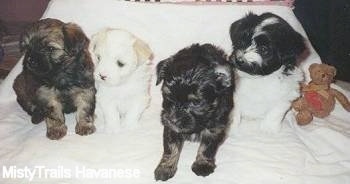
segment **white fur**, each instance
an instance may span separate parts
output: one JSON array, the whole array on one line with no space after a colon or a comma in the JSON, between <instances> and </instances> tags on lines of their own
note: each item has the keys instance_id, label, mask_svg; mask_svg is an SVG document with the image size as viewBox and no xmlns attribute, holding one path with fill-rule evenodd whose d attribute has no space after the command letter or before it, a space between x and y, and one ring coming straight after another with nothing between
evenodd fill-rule
<instances>
[{"instance_id":1,"label":"white fur","mask_svg":"<svg viewBox=\"0 0 350 184\"><path fill-rule=\"evenodd\" d=\"M256 63L260 65L262 64L263 60L261 56L258 52L257 50L257 46L254 40L255 39L252 39L252 44L247 48L243 51L237 51L237 53L236 54L241 57L244 58L245 62L250 63ZM279 23L279 22L278 18L272 17L262 21L259 25L257 25L254 31L252 38L255 38L257 36L266 32L262 31L262 29L266 26L275 24Z\"/></svg>"},{"instance_id":2,"label":"white fur","mask_svg":"<svg viewBox=\"0 0 350 184\"><path fill-rule=\"evenodd\" d=\"M104 116L105 128L105 132L114 132L119 129L120 126L130 128L135 127L143 112L148 106L150 99L149 89L151 76L149 58L140 58L136 49L135 46L136 41L141 41L129 32L117 29L104 29L92 37L90 46L90 50L95 66L94 76L96 82L97 92L96 96L97 108L101 108ZM117 65L118 60L125 65L121 67ZM103 80L100 75L105 77ZM144 42L143 44L147 46Z\"/></svg>"},{"instance_id":3,"label":"white fur","mask_svg":"<svg viewBox=\"0 0 350 184\"><path fill-rule=\"evenodd\" d=\"M224 74L222 75L226 76L226 78L231 78L231 72L229 67L226 67L224 66L219 65L214 68L215 72L215 73L220 74Z\"/></svg>"},{"instance_id":4,"label":"white fur","mask_svg":"<svg viewBox=\"0 0 350 184\"><path fill-rule=\"evenodd\" d=\"M239 77L236 86L236 90L234 96L235 103L233 115L234 126L239 126L241 121L256 121L260 123L261 129L265 132L276 133L280 131L282 121L286 113L289 109L292 101L296 99L300 95L299 88L299 84L303 79L303 72L298 68L291 72L291 75L284 75L283 72L284 67L281 67L280 69L269 75L265 76L254 76L241 71L236 72Z\"/></svg>"},{"instance_id":5,"label":"white fur","mask_svg":"<svg viewBox=\"0 0 350 184\"><path fill-rule=\"evenodd\" d=\"M248 63L256 63L260 65L262 64L263 60L260 54L257 51L256 44L253 40L252 45L251 45L244 51L238 51L236 54L241 57L245 59L243 60Z\"/></svg>"},{"instance_id":6,"label":"white fur","mask_svg":"<svg viewBox=\"0 0 350 184\"><path fill-rule=\"evenodd\" d=\"M262 28L268 25L270 25L274 24L279 23L279 19L275 17L273 17L263 20L258 26L257 25L254 31L255 32L254 35L256 35L260 34L261 31L262 33Z\"/></svg>"}]
</instances>

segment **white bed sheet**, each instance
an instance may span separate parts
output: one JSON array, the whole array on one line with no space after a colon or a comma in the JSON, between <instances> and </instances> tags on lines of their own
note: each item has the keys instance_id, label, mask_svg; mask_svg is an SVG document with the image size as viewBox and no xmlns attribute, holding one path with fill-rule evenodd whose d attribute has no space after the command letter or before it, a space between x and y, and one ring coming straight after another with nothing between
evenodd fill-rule
<instances>
[{"instance_id":1,"label":"white bed sheet","mask_svg":"<svg viewBox=\"0 0 350 184\"><path fill-rule=\"evenodd\" d=\"M160 123L160 114L161 100L160 89L152 83L152 100L150 108L143 115L140 126L133 130L122 130L115 134L107 134L103 132L103 123L98 117L96 122L97 130L95 134L83 137L75 134L74 129L75 122L73 114L67 115L66 122L69 128L68 135L61 140L55 141L50 140L45 137L46 128L45 123L34 125L30 123L30 118L19 106L16 102L12 84L14 79L22 69L20 61L0 86L0 157L1 169L0 183L28 183L28 178L20 179L12 179L4 178L4 169L14 165L18 168L41 166L57 170L64 169L70 169L71 177L63 178L59 174L56 179L41 177L37 174L32 182L37 183L155 183L153 173L161 157L162 151L162 127ZM256 123L244 123L238 128L231 131L230 135L220 148L217 155L217 168L213 174L205 178L196 176L190 169L192 163L195 159L198 144L186 142L181 155L176 175L166 183L223 183L252 184L264 183L304 184L339 184L350 183L350 115L337 105L333 114L325 119L316 119L314 123L303 128L296 125L292 113L288 113L283 125L283 131L279 134L273 135L260 133ZM280 6L245 6L223 5L200 6L165 4L151 4L124 2L113 0L52 0L43 18L51 17L60 19L66 22L77 22L89 36L106 26L126 29L134 33L149 43L155 54L154 64L174 53L178 50L193 43L212 43L221 47L228 53L232 50L229 36L229 27L231 23L250 11L258 13L269 11L277 14L284 18L297 30L306 37L302 27L295 17L291 9ZM97 179L87 179L80 175L76 177L76 167L96 170L103 169L133 169L140 172L139 178L119 178L107 179L101 176ZM320 58L310 45L310 55L303 64L304 70L311 62L319 62ZM349 97L350 92L342 91ZM99 108L96 112L99 118Z\"/></svg>"}]
</instances>

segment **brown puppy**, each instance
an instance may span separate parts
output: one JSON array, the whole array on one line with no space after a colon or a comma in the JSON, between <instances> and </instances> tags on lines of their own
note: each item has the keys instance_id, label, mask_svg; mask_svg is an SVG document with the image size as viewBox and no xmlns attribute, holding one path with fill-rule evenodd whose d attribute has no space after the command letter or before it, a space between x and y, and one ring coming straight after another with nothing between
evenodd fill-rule
<instances>
[{"instance_id":1,"label":"brown puppy","mask_svg":"<svg viewBox=\"0 0 350 184\"><path fill-rule=\"evenodd\" d=\"M13 87L17 95L17 101L26 112L32 116L32 123L36 124L44 120L47 125L47 137L50 139L59 139L66 135L67 129L65 122L64 113L69 113L77 111L77 124L75 128L75 132L80 135L88 135L95 131L94 121L95 101L95 95L96 91L93 76L93 66L90 55L88 51L89 40L83 32L80 27L72 23L64 23L55 19L43 19L28 27L21 36L20 45L21 49L24 53L23 70L16 78Z\"/></svg>"}]
</instances>

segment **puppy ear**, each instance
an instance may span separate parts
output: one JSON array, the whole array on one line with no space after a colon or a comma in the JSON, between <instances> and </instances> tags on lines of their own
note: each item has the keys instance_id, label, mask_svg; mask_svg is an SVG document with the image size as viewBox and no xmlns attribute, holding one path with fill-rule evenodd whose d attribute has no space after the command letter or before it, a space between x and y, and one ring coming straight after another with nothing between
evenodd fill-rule
<instances>
[{"instance_id":1,"label":"puppy ear","mask_svg":"<svg viewBox=\"0 0 350 184\"><path fill-rule=\"evenodd\" d=\"M88 49L90 53L90 55L92 59L93 64L96 65L98 64L98 58L97 60L96 50L98 42L99 37L100 37L98 33L95 34L90 37L90 39Z\"/></svg>"},{"instance_id":2,"label":"puppy ear","mask_svg":"<svg viewBox=\"0 0 350 184\"><path fill-rule=\"evenodd\" d=\"M23 52L26 48L28 44L30 39L27 33L28 32L23 32L20 36L19 46L20 52Z\"/></svg>"},{"instance_id":3,"label":"puppy ear","mask_svg":"<svg viewBox=\"0 0 350 184\"><path fill-rule=\"evenodd\" d=\"M19 40L19 48L22 53L25 49L26 49L30 42L30 41L32 38L34 34L35 30L39 23L37 22L34 23L25 28L23 32L21 34Z\"/></svg>"},{"instance_id":4,"label":"puppy ear","mask_svg":"<svg viewBox=\"0 0 350 184\"><path fill-rule=\"evenodd\" d=\"M302 54L306 48L305 41L302 35L295 31L294 32L294 39L291 40L292 48L294 52L295 55L298 56Z\"/></svg>"},{"instance_id":5,"label":"puppy ear","mask_svg":"<svg viewBox=\"0 0 350 184\"><path fill-rule=\"evenodd\" d=\"M242 23L246 24L246 22L256 22L259 18L259 16L251 12L247 12L249 13L245 15L245 16L238 20L237 20L231 24L230 29L230 37L232 41L238 36L236 35L240 35L242 31L241 27Z\"/></svg>"},{"instance_id":6,"label":"puppy ear","mask_svg":"<svg viewBox=\"0 0 350 184\"><path fill-rule=\"evenodd\" d=\"M73 55L74 55L80 52L87 47L89 43L89 39L86 36L81 28L77 25L73 23L68 23L64 25L62 29L64 37L65 48L67 48L67 51Z\"/></svg>"},{"instance_id":7,"label":"puppy ear","mask_svg":"<svg viewBox=\"0 0 350 184\"><path fill-rule=\"evenodd\" d=\"M95 34L91 36L90 39L88 48L90 52L94 52L96 47L96 41L98 36L99 35Z\"/></svg>"},{"instance_id":8,"label":"puppy ear","mask_svg":"<svg viewBox=\"0 0 350 184\"><path fill-rule=\"evenodd\" d=\"M149 46L143 41L137 38L136 37L135 43L134 41L133 47L136 52L138 60L139 65L140 64L149 60L152 60L153 58L153 53Z\"/></svg>"},{"instance_id":9,"label":"puppy ear","mask_svg":"<svg viewBox=\"0 0 350 184\"><path fill-rule=\"evenodd\" d=\"M157 78L156 85L160 84L164 78L166 74L168 65L171 60L172 60L172 58L168 58L166 59L161 61L157 64L156 68Z\"/></svg>"},{"instance_id":10,"label":"puppy ear","mask_svg":"<svg viewBox=\"0 0 350 184\"><path fill-rule=\"evenodd\" d=\"M231 40L233 40L235 35L237 35L238 27L240 26L241 22L241 20L236 20L238 21L233 22L230 27L230 36Z\"/></svg>"},{"instance_id":11,"label":"puppy ear","mask_svg":"<svg viewBox=\"0 0 350 184\"><path fill-rule=\"evenodd\" d=\"M282 30L282 32L285 32L285 35L291 35L290 37L286 37L282 35L285 38L280 40L279 41L278 47L282 50L280 51L281 55L281 61L283 65L285 65L287 70L294 68L297 64L297 58L303 53L306 48L306 47L303 36L301 35L297 32L293 30L293 28L288 29L290 30Z\"/></svg>"},{"instance_id":12,"label":"puppy ear","mask_svg":"<svg viewBox=\"0 0 350 184\"><path fill-rule=\"evenodd\" d=\"M336 75L336 68L333 66L328 65L328 68L330 72L331 72L333 77L337 76Z\"/></svg>"},{"instance_id":13,"label":"puppy ear","mask_svg":"<svg viewBox=\"0 0 350 184\"><path fill-rule=\"evenodd\" d=\"M228 65L220 65L216 66L214 70L215 70L216 80L222 87L226 88L232 86L233 74L233 72L230 66Z\"/></svg>"}]
</instances>

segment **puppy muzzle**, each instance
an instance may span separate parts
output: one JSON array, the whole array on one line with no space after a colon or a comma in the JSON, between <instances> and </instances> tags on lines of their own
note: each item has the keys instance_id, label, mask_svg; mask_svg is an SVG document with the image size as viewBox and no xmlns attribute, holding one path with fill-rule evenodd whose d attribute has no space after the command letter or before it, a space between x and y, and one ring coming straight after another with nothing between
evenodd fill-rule
<instances>
[{"instance_id":1,"label":"puppy muzzle","mask_svg":"<svg viewBox=\"0 0 350 184\"><path fill-rule=\"evenodd\" d=\"M239 68L239 67L244 65L246 62L245 58L244 57L244 51L239 51L241 50L237 51L233 53L232 54L229 58L229 61L235 66L233 67Z\"/></svg>"}]
</instances>

